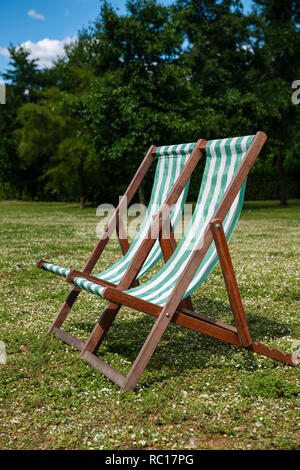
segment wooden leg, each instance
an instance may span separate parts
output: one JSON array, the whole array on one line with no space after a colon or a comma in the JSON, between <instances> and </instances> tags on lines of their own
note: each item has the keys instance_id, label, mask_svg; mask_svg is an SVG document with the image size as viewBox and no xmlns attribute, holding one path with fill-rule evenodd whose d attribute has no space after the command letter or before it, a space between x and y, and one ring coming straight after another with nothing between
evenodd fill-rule
<instances>
[{"instance_id":1,"label":"wooden leg","mask_svg":"<svg viewBox=\"0 0 300 470\"><path fill-rule=\"evenodd\" d=\"M87 351L94 353L96 353L103 341L110 327L121 307L121 305L115 303L109 302L95 326L90 336L86 342L81 352L80 356L82 359ZM139 285L139 281L135 280L132 284L133 287Z\"/></svg>"},{"instance_id":2,"label":"wooden leg","mask_svg":"<svg viewBox=\"0 0 300 470\"><path fill-rule=\"evenodd\" d=\"M67 297L61 308L48 331L48 334L51 334L55 328L60 328L65 320L72 307L76 300L81 290L81 289L76 286L74 286Z\"/></svg>"},{"instance_id":3,"label":"wooden leg","mask_svg":"<svg viewBox=\"0 0 300 470\"><path fill-rule=\"evenodd\" d=\"M79 357L84 358L86 351L90 352L95 353L98 349L102 343L110 327L121 307L121 306L114 303L109 302L95 326L90 336L86 342L82 350Z\"/></svg>"},{"instance_id":4,"label":"wooden leg","mask_svg":"<svg viewBox=\"0 0 300 470\"><path fill-rule=\"evenodd\" d=\"M252 344L252 340L250 334L245 314L240 295L234 271L222 223L222 219L214 219L210 224L217 251L225 282L228 295L231 305L241 346L248 347Z\"/></svg>"},{"instance_id":5,"label":"wooden leg","mask_svg":"<svg viewBox=\"0 0 300 470\"><path fill-rule=\"evenodd\" d=\"M171 321L172 315L168 313L163 309L160 314L138 355L121 389L129 390L134 389L157 346L167 327L170 321Z\"/></svg>"}]
</instances>

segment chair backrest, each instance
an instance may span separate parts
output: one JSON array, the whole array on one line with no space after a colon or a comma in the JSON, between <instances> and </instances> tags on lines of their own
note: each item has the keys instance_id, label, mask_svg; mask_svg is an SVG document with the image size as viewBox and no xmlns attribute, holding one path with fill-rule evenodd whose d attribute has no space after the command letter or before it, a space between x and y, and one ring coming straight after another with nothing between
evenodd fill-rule
<instances>
[{"instance_id":1,"label":"chair backrest","mask_svg":"<svg viewBox=\"0 0 300 470\"><path fill-rule=\"evenodd\" d=\"M195 144L183 144L158 147L156 151L157 162L151 196L145 216L140 228L129 248L126 254L117 262L106 270L97 275L107 281L117 284L120 282L126 270L147 234L152 224L153 217L161 208L169 193L183 169L193 149ZM177 201L171 213L171 222L174 229L181 218L183 207L185 203L188 191L190 180L189 180ZM138 279L144 274L160 259L162 255L159 242L156 241L141 269L137 277Z\"/></svg>"},{"instance_id":2,"label":"chair backrest","mask_svg":"<svg viewBox=\"0 0 300 470\"><path fill-rule=\"evenodd\" d=\"M238 168L253 140L254 136L232 138L209 141L206 146L206 162L201 185L197 202L191 221L182 239L172 256L157 274L153 276L151 280L127 292L137 297L161 306L165 305L172 291L184 269L197 243L201 238L222 198L226 189L234 178ZM184 297L190 295L208 276L217 263L218 259L214 242L212 242L203 259L186 292ZM230 239L241 212L246 184L245 180L237 196L231 206L223 222L224 229L227 241Z\"/></svg>"}]
</instances>

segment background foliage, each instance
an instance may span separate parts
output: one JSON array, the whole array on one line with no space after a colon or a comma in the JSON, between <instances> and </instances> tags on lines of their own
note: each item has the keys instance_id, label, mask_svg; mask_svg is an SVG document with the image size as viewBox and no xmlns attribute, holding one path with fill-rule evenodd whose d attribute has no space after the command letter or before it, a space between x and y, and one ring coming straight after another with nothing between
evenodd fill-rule
<instances>
[{"instance_id":1,"label":"background foliage","mask_svg":"<svg viewBox=\"0 0 300 470\"><path fill-rule=\"evenodd\" d=\"M286 206L289 197L300 197L299 176L300 107L292 103L292 84L300 75L300 37L299 33L300 3L295 0L256 0L252 12L246 15L238 0L179 0L168 8L155 0L128 0L126 15L121 16L105 1L100 3L99 16L90 27L79 32L77 41L66 47L66 55L56 61L50 69L39 69L36 61L30 58L30 51L12 44L10 48L10 68L2 75L7 83L7 105L0 107L0 198L63 201L79 200L82 208L86 202L117 202L150 144L165 144L194 141L201 137L208 139L251 134L260 129L269 135L268 143L249 177L246 199L278 199ZM139 195L141 202L148 197L147 180ZM197 196L198 183L192 186L191 200Z\"/></svg>"}]
</instances>

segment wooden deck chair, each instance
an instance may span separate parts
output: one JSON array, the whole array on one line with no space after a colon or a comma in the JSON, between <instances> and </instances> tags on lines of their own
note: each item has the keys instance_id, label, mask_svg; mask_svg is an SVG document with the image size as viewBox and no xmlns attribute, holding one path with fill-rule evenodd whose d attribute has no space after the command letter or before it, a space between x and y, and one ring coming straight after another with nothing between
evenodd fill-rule
<instances>
[{"instance_id":1,"label":"wooden deck chair","mask_svg":"<svg viewBox=\"0 0 300 470\"><path fill-rule=\"evenodd\" d=\"M147 243L144 241L118 287L104 287L97 278L74 272L69 274L68 280L79 287L108 300L109 304L97 323L90 337L81 350L80 357L86 361L124 389L134 389L169 323L172 322L291 365L299 364L299 358L289 353L285 354L275 349L271 349L261 343L253 342L248 327L227 244L231 236L241 212L247 176L267 137L260 131L254 136L250 136L209 141L206 146L206 164L196 207L191 222L180 243L176 248L170 238L168 252L165 257L169 259L161 270L147 282L136 287L124 290L123 286L129 285L141 267L147 251ZM119 307L123 305L158 317L152 329L127 376L123 375L99 358L95 353L113 320L116 310L111 310L113 305ZM219 258L235 322L234 326L203 316L186 307L183 301L205 280L216 264ZM158 218L155 222L160 230L161 241L163 238L163 227L168 226L169 220Z\"/></svg>"},{"instance_id":2,"label":"wooden deck chair","mask_svg":"<svg viewBox=\"0 0 300 470\"><path fill-rule=\"evenodd\" d=\"M139 249L145 237L149 236L153 222L155 214L165 207L172 206L171 221L172 229L175 229L180 219L187 195L191 175L200 158L205 147L205 141L199 140L196 146L192 144L183 144L157 147L151 146L102 235L95 247L82 271L85 275L89 275L102 253L114 230L117 230L123 256L120 260L101 273L95 275L104 286L115 286L119 284ZM127 211L128 206L154 159L157 162L149 205L139 231L130 246L122 219L122 215ZM74 286L66 299L48 331L69 344L81 350L84 343L77 338L62 330L61 327L82 289L78 286ZM158 240L148 248L144 262L130 283L126 287L138 284L138 279L142 276L161 258L162 252ZM72 270L41 259L37 264L39 268L66 278Z\"/></svg>"}]
</instances>

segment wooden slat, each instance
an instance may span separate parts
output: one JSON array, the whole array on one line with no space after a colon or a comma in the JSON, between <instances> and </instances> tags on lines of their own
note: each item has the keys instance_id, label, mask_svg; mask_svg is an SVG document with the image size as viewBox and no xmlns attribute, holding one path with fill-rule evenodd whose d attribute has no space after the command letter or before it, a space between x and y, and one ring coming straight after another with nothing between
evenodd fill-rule
<instances>
[{"instance_id":1,"label":"wooden slat","mask_svg":"<svg viewBox=\"0 0 300 470\"><path fill-rule=\"evenodd\" d=\"M176 312L173 317L171 321L186 328L194 330L207 335L224 341L235 345L240 346L240 342L236 331L232 330L234 329L225 328L219 323L212 323L205 318L196 317Z\"/></svg>"},{"instance_id":2,"label":"wooden slat","mask_svg":"<svg viewBox=\"0 0 300 470\"><path fill-rule=\"evenodd\" d=\"M81 351L85 343L74 336L60 329L55 327L53 330L54 333L56 337L60 339L66 343L72 346Z\"/></svg>"},{"instance_id":3,"label":"wooden slat","mask_svg":"<svg viewBox=\"0 0 300 470\"><path fill-rule=\"evenodd\" d=\"M169 216L164 219L162 215L160 219L159 230L159 240L161 248L162 253L165 263L169 260L176 249L177 245L171 221Z\"/></svg>"},{"instance_id":4,"label":"wooden slat","mask_svg":"<svg viewBox=\"0 0 300 470\"><path fill-rule=\"evenodd\" d=\"M258 342L254 342L248 349L259 354L263 355L287 364L293 366L297 366L300 362L300 357L295 354L287 353L283 353L280 351L274 348L270 348L262 343Z\"/></svg>"},{"instance_id":5,"label":"wooden slat","mask_svg":"<svg viewBox=\"0 0 300 470\"><path fill-rule=\"evenodd\" d=\"M120 213L118 218L117 216L116 222L116 230L118 237L121 249L123 256L126 254L129 249L130 245L127 236L126 231L121 214Z\"/></svg>"},{"instance_id":6,"label":"wooden slat","mask_svg":"<svg viewBox=\"0 0 300 470\"><path fill-rule=\"evenodd\" d=\"M86 342L82 351L81 356L87 351L89 351L93 353L97 351L105 338L108 331L115 318L121 307L122 306L111 302L109 302L95 326L91 334Z\"/></svg>"},{"instance_id":7,"label":"wooden slat","mask_svg":"<svg viewBox=\"0 0 300 470\"><path fill-rule=\"evenodd\" d=\"M126 380L126 376L120 373L115 369L104 361L99 358L92 353L88 351L84 351L86 352L82 355L80 357L89 363L90 365L98 370L104 375L111 380L117 384L118 384L122 389Z\"/></svg>"},{"instance_id":8,"label":"wooden slat","mask_svg":"<svg viewBox=\"0 0 300 470\"><path fill-rule=\"evenodd\" d=\"M210 318L192 310L185 308L183 308L179 310L180 313L184 313L186 315L194 317L206 322L235 333L237 333L237 328L233 326L217 320Z\"/></svg>"}]
</instances>

